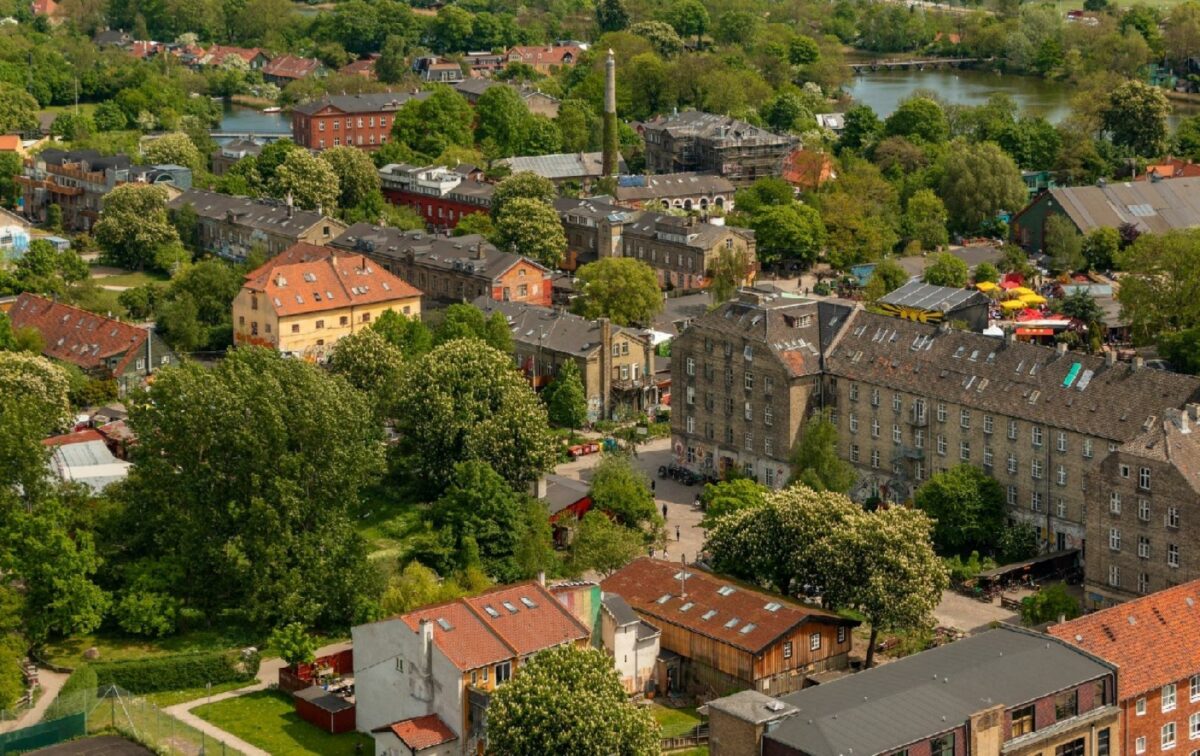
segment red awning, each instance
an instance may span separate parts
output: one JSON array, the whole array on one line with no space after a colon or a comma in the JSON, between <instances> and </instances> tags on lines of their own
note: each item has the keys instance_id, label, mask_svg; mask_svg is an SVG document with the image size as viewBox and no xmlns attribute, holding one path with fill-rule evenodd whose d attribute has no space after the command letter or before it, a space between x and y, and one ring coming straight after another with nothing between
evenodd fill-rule
<instances>
[{"instance_id":1,"label":"red awning","mask_svg":"<svg viewBox=\"0 0 1200 756\"><path fill-rule=\"evenodd\" d=\"M1054 335L1054 330L1049 328L1017 328L1015 333L1019 336L1050 336Z\"/></svg>"}]
</instances>

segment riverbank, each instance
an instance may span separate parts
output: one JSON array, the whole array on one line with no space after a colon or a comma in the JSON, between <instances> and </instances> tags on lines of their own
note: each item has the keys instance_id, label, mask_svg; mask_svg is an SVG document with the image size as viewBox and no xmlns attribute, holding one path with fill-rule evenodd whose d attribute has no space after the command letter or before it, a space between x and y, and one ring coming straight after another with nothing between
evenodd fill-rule
<instances>
[{"instance_id":1,"label":"riverbank","mask_svg":"<svg viewBox=\"0 0 1200 756\"><path fill-rule=\"evenodd\" d=\"M230 99L232 104L238 106L253 108L261 111L266 108L275 106L275 102L267 98L244 94L235 94Z\"/></svg>"}]
</instances>

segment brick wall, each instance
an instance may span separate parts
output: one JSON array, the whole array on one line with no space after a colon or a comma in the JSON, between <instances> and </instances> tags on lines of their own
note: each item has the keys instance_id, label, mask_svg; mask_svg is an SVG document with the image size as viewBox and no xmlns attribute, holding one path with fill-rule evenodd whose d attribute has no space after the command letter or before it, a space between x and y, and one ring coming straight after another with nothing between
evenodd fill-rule
<instances>
[{"instance_id":1,"label":"brick wall","mask_svg":"<svg viewBox=\"0 0 1200 756\"><path fill-rule=\"evenodd\" d=\"M1139 696L1122 701L1125 728L1123 753L1132 756L1136 753L1135 745L1138 737L1146 737L1146 754L1160 753L1162 726L1173 721L1176 725L1176 746L1173 752L1189 753L1200 747L1200 741L1189 741L1189 716L1200 711L1200 700L1193 703L1190 699L1189 680L1185 678L1176 683L1176 704L1174 709L1163 713L1161 689L1156 689ZM1145 714L1139 716L1136 712L1136 702L1138 698L1145 698Z\"/></svg>"}]
</instances>

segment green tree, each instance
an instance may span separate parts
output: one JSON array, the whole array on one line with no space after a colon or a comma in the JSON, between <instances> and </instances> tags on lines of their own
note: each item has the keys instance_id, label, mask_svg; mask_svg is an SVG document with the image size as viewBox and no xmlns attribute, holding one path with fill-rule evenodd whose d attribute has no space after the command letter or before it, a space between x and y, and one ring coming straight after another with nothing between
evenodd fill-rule
<instances>
[{"instance_id":1,"label":"green tree","mask_svg":"<svg viewBox=\"0 0 1200 756\"><path fill-rule=\"evenodd\" d=\"M472 305L457 303L447 307L442 323L434 335L434 342L440 344L457 339L477 338L498 351L509 353L513 351L513 340L504 315L497 311L490 317L486 317L482 311Z\"/></svg>"},{"instance_id":2,"label":"green tree","mask_svg":"<svg viewBox=\"0 0 1200 756\"><path fill-rule=\"evenodd\" d=\"M528 257L549 268L557 268L565 258L567 240L557 212L552 205L538 200L516 197L506 201L502 210L495 217L495 244L502 249L510 250Z\"/></svg>"},{"instance_id":3,"label":"green tree","mask_svg":"<svg viewBox=\"0 0 1200 756\"><path fill-rule=\"evenodd\" d=\"M366 544L355 532L349 517L364 486L377 480L383 470L382 430L373 418L367 399L322 368L257 347L235 349L213 368L191 363L159 372L145 399L130 406L130 423L139 440L134 465L119 494L124 510L118 530L123 540L122 561L157 560L170 567L169 592L185 605L213 614L234 609L253 626L264 629L295 621L317 628L342 628L370 617L380 587L366 559Z\"/></svg>"},{"instance_id":4,"label":"green tree","mask_svg":"<svg viewBox=\"0 0 1200 756\"><path fill-rule=\"evenodd\" d=\"M590 319L605 317L621 327L636 323L649 324L663 306L662 296L655 271L642 261L631 258L620 257L616 258L604 258L580 267L576 274L580 284L580 295L574 306L576 312Z\"/></svg>"},{"instance_id":5,"label":"green tree","mask_svg":"<svg viewBox=\"0 0 1200 756\"><path fill-rule=\"evenodd\" d=\"M1069 593L1064 583L1054 583L1021 600L1020 609L1022 623L1029 626L1058 621L1061 616L1070 621L1080 616L1081 610L1078 600Z\"/></svg>"},{"instance_id":6,"label":"green tree","mask_svg":"<svg viewBox=\"0 0 1200 756\"><path fill-rule=\"evenodd\" d=\"M353 387L371 397L378 419L388 419L391 415L391 405L404 368L404 356L400 349L389 342L379 331L369 328L348 335L337 341L329 358L329 367L333 373L343 376Z\"/></svg>"},{"instance_id":7,"label":"green tree","mask_svg":"<svg viewBox=\"0 0 1200 756\"><path fill-rule=\"evenodd\" d=\"M949 238L946 225L947 215L945 206L940 198L930 189L920 189L909 198L902 224L907 237L918 242L924 250L936 250L948 244Z\"/></svg>"},{"instance_id":8,"label":"green tree","mask_svg":"<svg viewBox=\"0 0 1200 756\"><path fill-rule=\"evenodd\" d=\"M1072 221L1064 215L1055 213L1048 218L1045 225L1043 250L1050 258L1051 271L1057 273L1071 273L1084 267L1086 263L1082 250L1083 240Z\"/></svg>"},{"instance_id":9,"label":"green tree","mask_svg":"<svg viewBox=\"0 0 1200 756\"><path fill-rule=\"evenodd\" d=\"M407 102L396 112L392 132L394 141L407 146L425 159L432 160L451 147L473 147L474 143L472 126L475 117L473 109L462 96L447 86L438 85L433 87L429 96L422 100L413 99Z\"/></svg>"},{"instance_id":10,"label":"green tree","mask_svg":"<svg viewBox=\"0 0 1200 756\"><path fill-rule=\"evenodd\" d=\"M877 261L891 253L899 240L897 221L900 217L897 189L883 177L875 166L865 162L855 160L848 163L837 181L817 197L820 211L826 227L826 260L835 268L845 268L856 263Z\"/></svg>"},{"instance_id":11,"label":"green tree","mask_svg":"<svg viewBox=\"0 0 1200 756\"><path fill-rule=\"evenodd\" d=\"M765 207L751 217L751 225L755 231L758 256L765 262L794 261L806 266L811 265L817 258L825 241L825 229L820 213L810 206L794 201L790 204Z\"/></svg>"},{"instance_id":12,"label":"green tree","mask_svg":"<svg viewBox=\"0 0 1200 756\"><path fill-rule=\"evenodd\" d=\"M891 259L884 259L875 266L864 290L864 295L868 301L875 301L908 282L911 276L899 263Z\"/></svg>"},{"instance_id":13,"label":"green tree","mask_svg":"<svg viewBox=\"0 0 1200 756\"><path fill-rule=\"evenodd\" d=\"M783 179L774 177L765 177L757 180L748 187L735 191L735 205L738 211L752 216L768 207L780 206L784 207L791 206L795 201L795 189Z\"/></svg>"},{"instance_id":14,"label":"green tree","mask_svg":"<svg viewBox=\"0 0 1200 756\"><path fill-rule=\"evenodd\" d=\"M89 270L87 265L74 249L60 250L44 239L32 239L23 255L15 261L12 268L16 284L20 290L55 296L64 296L71 285L86 280L89 276Z\"/></svg>"},{"instance_id":15,"label":"green tree","mask_svg":"<svg viewBox=\"0 0 1200 756\"><path fill-rule=\"evenodd\" d=\"M788 51L788 60L792 65L803 66L817 62L820 57L820 47L811 37L803 36L796 36L789 42Z\"/></svg>"},{"instance_id":16,"label":"green tree","mask_svg":"<svg viewBox=\"0 0 1200 756\"><path fill-rule=\"evenodd\" d=\"M203 156L186 133L176 132L158 137L148 142L143 150L143 157L149 164L172 164L187 167L196 175L207 168L207 157Z\"/></svg>"},{"instance_id":17,"label":"green tree","mask_svg":"<svg viewBox=\"0 0 1200 756\"><path fill-rule=\"evenodd\" d=\"M104 132L123 131L129 126L128 119L123 109L114 101L108 100L99 103L93 114L93 122L98 130Z\"/></svg>"},{"instance_id":18,"label":"green tree","mask_svg":"<svg viewBox=\"0 0 1200 756\"><path fill-rule=\"evenodd\" d=\"M868 105L856 105L847 110L844 117L844 127L838 141L839 150L857 150L872 144L883 131L883 125L874 111Z\"/></svg>"},{"instance_id":19,"label":"green tree","mask_svg":"<svg viewBox=\"0 0 1200 756\"><path fill-rule=\"evenodd\" d=\"M1157 157L1166 150L1168 132L1167 119L1171 108L1161 89L1131 78L1113 89L1105 106L1101 112L1101 118L1104 129L1108 132L1114 145L1127 148L1138 156Z\"/></svg>"},{"instance_id":20,"label":"green tree","mask_svg":"<svg viewBox=\"0 0 1200 756\"><path fill-rule=\"evenodd\" d=\"M792 471L791 484L799 483L816 491L848 492L857 480L858 475L853 466L840 459L837 453L837 430L827 411L812 416L805 424L799 441L793 449L790 459Z\"/></svg>"},{"instance_id":21,"label":"green tree","mask_svg":"<svg viewBox=\"0 0 1200 756\"><path fill-rule=\"evenodd\" d=\"M519 668L510 682L496 689L488 708L488 731L489 749L513 756L530 756L555 753L570 753L579 756L607 756L612 753L633 756L654 756L660 752L660 730L648 711L632 703L626 694L610 658L600 650L564 644L537 654Z\"/></svg>"},{"instance_id":22,"label":"green tree","mask_svg":"<svg viewBox=\"0 0 1200 756\"><path fill-rule=\"evenodd\" d=\"M22 173L22 160L19 154L15 152L0 153L0 203L7 207L15 206L22 193L21 185L17 183L16 177Z\"/></svg>"},{"instance_id":23,"label":"green tree","mask_svg":"<svg viewBox=\"0 0 1200 756\"><path fill-rule=\"evenodd\" d=\"M377 79L386 84L397 84L408 74L409 70L407 63L407 44L404 38L396 35L387 37L379 56L374 62L374 69Z\"/></svg>"},{"instance_id":24,"label":"green tree","mask_svg":"<svg viewBox=\"0 0 1200 756\"><path fill-rule=\"evenodd\" d=\"M747 279L753 268L754 262L748 250L742 246L734 249L722 249L706 273L709 279L709 289L714 305L720 304L732 298L739 288Z\"/></svg>"},{"instance_id":25,"label":"green tree","mask_svg":"<svg viewBox=\"0 0 1200 756\"><path fill-rule=\"evenodd\" d=\"M86 139L92 131L90 120L83 114L78 115L68 112L62 112L55 117L50 130L51 136L57 137L67 142Z\"/></svg>"},{"instance_id":26,"label":"green tree","mask_svg":"<svg viewBox=\"0 0 1200 756\"><path fill-rule=\"evenodd\" d=\"M1127 273L1121 280L1120 299L1123 317L1129 321L1134 338L1139 343L1150 343L1160 335L1200 325L1200 301L1194 295L1200 288L1200 231L1188 230L1141 235L1117 256L1118 266Z\"/></svg>"},{"instance_id":27,"label":"green tree","mask_svg":"<svg viewBox=\"0 0 1200 756\"><path fill-rule=\"evenodd\" d=\"M627 454L615 453L606 453L594 471L589 491L595 507L614 516L621 525L635 528L656 527L660 522L649 483L644 474L633 466L631 458Z\"/></svg>"},{"instance_id":28,"label":"green tree","mask_svg":"<svg viewBox=\"0 0 1200 756\"><path fill-rule=\"evenodd\" d=\"M546 406L550 422L557 427L580 429L588 420L588 405L585 391L578 366L574 360L568 360L560 366L554 379L542 392L541 396Z\"/></svg>"},{"instance_id":29,"label":"green tree","mask_svg":"<svg viewBox=\"0 0 1200 756\"><path fill-rule=\"evenodd\" d=\"M918 488L914 497L914 505L923 511L934 521L933 540L939 552L944 555L967 555L974 549L984 553L994 553L998 536L1005 525L1005 495L1000 483L977 467L967 464L962 464L934 475Z\"/></svg>"},{"instance_id":30,"label":"green tree","mask_svg":"<svg viewBox=\"0 0 1200 756\"><path fill-rule=\"evenodd\" d=\"M321 151L319 156L332 170L338 190L336 204L343 208L354 208L380 198L381 182L379 174L368 154L362 150L352 146L339 146Z\"/></svg>"},{"instance_id":31,"label":"green tree","mask_svg":"<svg viewBox=\"0 0 1200 756\"><path fill-rule=\"evenodd\" d=\"M1160 355L1169 362L1172 368L1177 371L1193 375L1200 375L1200 326L1188 328L1174 333L1162 333L1158 339L1158 347Z\"/></svg>"},{"instance_id":32,"label":"green tree","mask_svg":"<svg viewBox=\"0 0 1200 756\"><path fill-rule=\"evenodd\" d=\"M459 221L453 232L454 236L478 235L489 239L496 232L491 217L488 213L480 212L474 212L466 215Z\"/></svg>"},{"instance_id":33,"label":"green tree","mask_svg":"<svg viewBox=\"0 0 1200 756\"><path fill-rule=\"evenodd\" d=\"M529 171L525 171L510 175L497 184L493 193L491 208L491 215L494 221L499 219L507 204L512 200L521 198L538 201L551 206L557 197L557 191L554 185L550 180Z\"/></svg>"},{"instance_id":34,"label":"green tree","mask_svg":"<svg viewBox=\"0 0 1200 756\"><path fill-rule=\"evenodd\" d=\"M901 104L892 115L888 117L884 124L884 133L890 136L902 136L914 141L922 141L932 144L944 142L949 137L949 126L943 109L936 101L923 97L916 97Z\"/></svg>"},{"instance_id":35,"label":"green tree","mask_svg":"<svg viewBox=\"0 0 1200 756\"><path fill-rule=\"evenodd\" d=\"M475 106L476 116L475 139L480 144L491 144L495 151L493 157L507 157L519 154L526 143L530 124L530 113L525 103L514 88L507 86L494 86L487 89L479 98Z\"/></svg>"},{"instance_id":36,"label":"green tree","mask_svg":"<svg viewBox=\"0 0 1200 756\"><path fill-rule=\"evenodd\" d=\"M1200 160L1200 116L1192 116L1178 122L1174 135L1174 144L1173 151L1178 157L1193 161Z\"/></svg>"},{"instance_id":37,"label":"green tree","mask_svg":"<svg viewBox=\"0 0 1200 756\"><path fill-rule=\"evenodd\" d=\"M623 0L597 0L595 6L596 20L600 32L605 33L621 31L629 25L630 16Z\"/></svg>"},{"instance_id":38,"label":"green tree","mask_svg":"<svg viewBox=\"0 0 1200 756\"><path fill-rule=\"evenodd\" d=\"M1089 268L1096 271L1108 271L1112 270L1120 248L1120 234L1115 228L1107 227L1098 227L1089 232L1083 239L1082 254Z\"/></svg>"},{"instance_id":39,"label":"green tree","mask_svg":"<svg viewBox=\"0 0 1200 756\"><path fill-rule=\"evenodd\" d=\"M923 280L927 283L934 285L961 288L966 286L969 278L969 270L966 263L949 252L936 254L927 265L923 274Z\"/></svg>"},{"instance_id":40,"label":"green tree","mask_svg":"<svg viewBox=\"0 0 1200 756\"><path fill-rule=\"evenodd\" d=\"M155 303L158 330L171 346L180 352L211 351L222 351L232 343L232 303L241 288L242 280L237 269L221 259L207 259L193 265L186 266L176 274Z\"/></svg>"},{"instance_id":41,"label":"green tree","mask_svg":"<svg viewBox=\"0 0 1200 756\"><path fill-rule=\"evenodd\" d=\"M946 153L942 168L942 176L937 190L948 211L951 227L966 232L977 231L993 220L1001 211L1015 212L1026 204L1027 191L1019 170L1011 158L993 143L956 144Z\"/></svg>"},{"instance_id":42,"label":"green tree","mask_svg":"<svg viewBox=\"0 0 1200 756\"><path fill-rule=\"evenodd\" d=\"M315 641L301 622L292 622L281 626L274 631L270 638L270 645L277 650L278 654L289 666L294 667L299 664L308 664L314 661L317 647Z\"/></svg>"},{"instance_id":43,"label":"green tree","mask_svg":"<svg viewBox=\"0 0 1200 756\"><path fill-rule=\"evenodd\" d=\"M101 217L94 227L93 233L105 259L111 264L138 270L153 265L163 248L180 246L178 234L166 215L167 192L162 186L132 183L116 187L104 197Z\"/></svg>"},{"instance_id":44,"label":"green tree","mask_svg":"<svg viewBox=\"0 0 1200 756\"><path fill-rule=\"evenodd\" d=\"M737 478L713 484L707 484L701 494L700 500L704 510L704 516L700 525L706 529L711 529L721 517L743 509L761 506L765 503L769 489L747 478Z\"/></svg>"},{"instance_id":45,"label":"green tree","mask_svg":"<svg viewBox=\"0 0 1200 756\"><path fill-rule=\"evenodd\" d=\"M434 50L439 53L447 53L468 50L473 32L474 18L470 12L459 6L452 5L441 8L427 26L428 39Z\"/></svg>"},{"instance_id":46,"label":"green tree","mask_svg":"<svg viewBox=\"0 0 1200 756\"><path fill-rule=\"evenodd\" d=\"M676 0L666 11L666 20L676 31L682 37L695 36L698 48L701 44L703 35L707 32L710 21L707 9L699 0Z\"/></svg>"},{"instance_id":47,"label":"green tree","mask_svg":"<svg viewBox=\"0 0 1200 756\"><path fill-rule=\"evenodd\" d=\"M815 117L811 109L807 106L806 101L794 92L781 92L763 107L763 119L770 128L778 132L785 132L793 131L802 132L814 129L816 125Z\"/></svg>"},{"instance_id":48,"label":"green tree","mask_svg":"<svg viewBox=\"0 0 1200 756\"><path fill-rule=\"evenodd\" d=\"M677 56L683 51L685 44L682 38L670 24L660 21L647 20L639 22L629 27L629 32L643 38L650 43L657 55L667 59Z\"/></svg>"},{"instance_id":49,"label":"green tree","mask_svg":"<svg viewBox=\"0 0 1200 756\"><path fill-rule=\"evenodd\" d=\"M398 348L405 359L412 359L421 356L433 348L433 337L427 326L416 316L410 318L393 310L387 310L373 321L370 328L379 333L392 345Z\"/></svg>"},{"instance_id":50,"label":"green tree","mask_svg":"<svg viewBox=\"0 0 1200 756\"><path fill-rule=\"evenodd\" d=\"M594 110L586 101L578 99L566 99L560 105L556 120L562 138L561 151L569 153L586 152L598 146L597 132L599 120Z\"/></svg>"},{"instance_id":51,"label":"green tree","mask_svg":"<svg viewBox=\"0 0 1200 756\"><path fill-rule=\"evenodd\" d=\"M645 547L645 534L641 531L620 525L603 512L593 509L581 519L570 546L570 568L576 575L592 571L606 577L624 566L640 554Z\"/></svg>"},{"instance_id":52,"label":"green tree","mask_svg":"<svg viewBox=\"0 0 1200 756\"><path fill-rule=\"evenodd\" d=\"M554 464L556 451L545 408L513 365L511 357L475 339L457 339L438 346L415 361L399 387L397 402L397 429L401 438L399 449L408 471L423 488L439 491L449 483L454 463L475 459L488 463L514 487L525 487Z\"/></svg>"},{"instance_id":53,"label":"green tree","mask_svg":"<svg viewBox=\"0 0 1200 756\"><path fill-rule=\"evenodd\" d=\"M973 276L973 280L977 283L988 282L997 283L1000 279L1000 272L995 266L987 262L981 262L976 266Z\"/></svg>"},{"instance_id":54,"label":"green tree","mask_svg":"<svg viewBox=\"0 0 1200 756\"><path fill-rule=\"evenodd\" d=\"M12 84L4 83L0 85L0 133L29 132L37 128L37 113L39 109L39 103L32 95Z\"/></svg>"},{"instance_id":55,"label":"green tree","mask_svg":"<svg viewBox=\"0 0 1200 756\"><path fill-rule=\"evenodd\" d=\"M337 175L329 163L305 150L294 150L289 152L282 162L276 169L271 185L271 191L276 197L285 198L290 197L295 206L302 209L330 212L337 206L337 200L340 192Z\"/></svg>"}]
</instances>

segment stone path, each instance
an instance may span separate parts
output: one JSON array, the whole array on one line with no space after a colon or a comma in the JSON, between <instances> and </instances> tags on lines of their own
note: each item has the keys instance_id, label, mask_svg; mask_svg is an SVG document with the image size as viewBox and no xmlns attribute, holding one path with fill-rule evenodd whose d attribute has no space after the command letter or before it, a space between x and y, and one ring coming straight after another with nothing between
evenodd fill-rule
<instances>
[{"instance_id":1,"label":"stone path","mask_svg":"<svg viewBox=\"0 0 1200 756\"><path fill-rule=\"evenodd\" d=\"M70 674L54 672L44 668L38 668L38 680L42 690L40 696L32 707L15 720L0 722L0 733L12 731L38 722L55 699L68 678Z\"/></svg>"}]
</instances>

